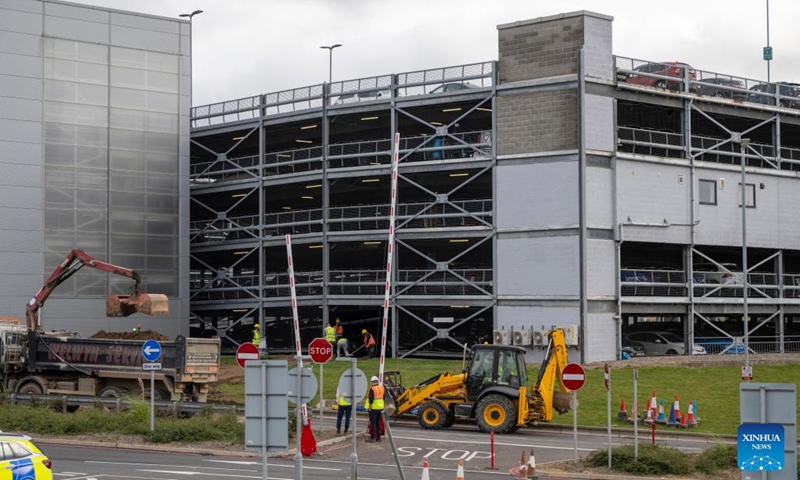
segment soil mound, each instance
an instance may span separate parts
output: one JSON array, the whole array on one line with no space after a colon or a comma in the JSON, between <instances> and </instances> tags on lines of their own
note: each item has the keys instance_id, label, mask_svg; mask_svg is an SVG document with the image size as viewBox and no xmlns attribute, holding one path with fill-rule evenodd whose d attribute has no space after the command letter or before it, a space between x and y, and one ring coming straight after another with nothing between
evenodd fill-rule
<instances>
[{"instance_id":1,"label":"soil mound","mask_svg":"<svg viewBox=\"0 0 800 480\"><path fill-rule=\"evenodd\" d=\"M137 340L147 341L151 339L159 341L169 341L170 338L158 332L150 330L129 331L117 332L108 332L104 330L100 330L91 336L90 338L105 339Z\"/></svg>"}]
</instances>

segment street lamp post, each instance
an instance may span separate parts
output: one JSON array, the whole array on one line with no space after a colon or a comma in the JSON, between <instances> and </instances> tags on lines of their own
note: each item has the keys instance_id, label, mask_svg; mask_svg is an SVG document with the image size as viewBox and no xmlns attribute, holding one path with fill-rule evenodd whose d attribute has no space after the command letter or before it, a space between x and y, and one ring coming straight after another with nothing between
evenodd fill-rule
<instances>
[{"instance_id":1,"label":"street lamp post","mask_svg":"<svg viewBox=\"0 0 800 480\"><path fill-rule=\"evenodd\" d=\"M332 55L333 49L343 46L340 44L333 44L335 45L327 46L322 46L319 48L323 49L327 49L329 52L329 86L332 81Z\"/></svg>"},{"instance_id":2,"label":"street lamp post","mask_svg":"<svg viewBox=\"0 0 800 480\"><path fill-rule=\"evenodd\" d=\"M742 219L742 275L743 297L743 320L745 352L744 353L744 363L745 367L749 367L749 340L748 289L748 273L747 252L746 219L747 197L746 172L746 152L750 142L750 138L742 138L740 141L741 165L741 197Z\"/></svg>"},{"instance_id":3,"label":"street lamp post","mask_svg":"<svg viewBox=\"0 0 800 480\"><path fill-rule=\"evenodd\" d=\"M192 20L194 16L203 13L203 10L196 10L191 13L185 14L180 14L179 17L188 18L190 23L190 43L189 47L190 65L190 111L193 101L193 54L192 50L193 36L193 32L192 28L193 24Z\"/></svg>"}]
</instances>

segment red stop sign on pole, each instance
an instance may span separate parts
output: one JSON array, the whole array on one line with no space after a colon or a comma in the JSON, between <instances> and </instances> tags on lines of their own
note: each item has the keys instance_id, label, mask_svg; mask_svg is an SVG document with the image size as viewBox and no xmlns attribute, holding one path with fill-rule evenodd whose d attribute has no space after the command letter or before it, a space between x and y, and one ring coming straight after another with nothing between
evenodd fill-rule
<instances>
[{"instance_id":1,"label":"red stop sign on pole","mask_svg":"<svg viewBox=\"0 0 800 480\"><path fill-rule=\"evenodd\" d=\"M309 345L308 351L312 361L317 364L323 364L328 362L333 357L333 348L330 342L324 338L318 337L313 340Z\"/></svg>"},{"instance_id":2,"label":"red stop sign on pole","mask_svg":"<svg viewBox=\"0 0 800 480\"><path fill-rule=\"evenodd\" d=\"M585 372L582 366L574 363L570 363L564 367L561 376L562 381L565 387L572 391L576 391L582 388L585 382Z\"/></svg>"},{"instance_id":3,"label":"red stop sign on pole","mask_svg":"<svg viewBox=\"0 0 800 480\"><path fill-rule=\"evenodd\" d=\"M245 362L251 360L259 360L259 348L252 343L247 342L240 345L237 350L236 355L237 361L241 368L245 368Z\"/></svg>"}]
</instances>

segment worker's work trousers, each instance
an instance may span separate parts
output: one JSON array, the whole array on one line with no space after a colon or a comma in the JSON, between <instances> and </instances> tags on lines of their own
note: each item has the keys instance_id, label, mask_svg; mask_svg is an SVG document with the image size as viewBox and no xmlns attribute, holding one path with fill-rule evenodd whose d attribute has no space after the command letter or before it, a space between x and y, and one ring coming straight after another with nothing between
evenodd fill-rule
<instances>
[{"instance_id":1,"label":"worker's work trousers","mask_svg":"<svg viewBox=\"0 0 800 480\"><path fill-rule=\"evenodd\" d=\"M341 341L337 342L337 357L347 356L349 354L348 349L348 343L345 339L345 341Z\"/></svg>"},{"instance_id":2,"label":"worker's work trousers","mask_svg":"<svg viewBox=\"0 0 800 480\"><path fill-rule=\"evenodd\" d=\"M376 441L380 441L381 435L381 418L383 410L370 409L369 413L370 429L370 437Z\"/></svg>"},{"instance_id":3,"label":"worker's work trousers","mask_svg":"<svg viewBox=\"0 0 800 480\"><path fill-rule=\"evenodd\" d=\"M341 425L343 416L345 420L344 433L348 432L349 428L351 413L353 408L352 405L348 406L339 405L337 412L337 419L336 428L337 432L341 431Z\"/></svg>"}]
</instances>

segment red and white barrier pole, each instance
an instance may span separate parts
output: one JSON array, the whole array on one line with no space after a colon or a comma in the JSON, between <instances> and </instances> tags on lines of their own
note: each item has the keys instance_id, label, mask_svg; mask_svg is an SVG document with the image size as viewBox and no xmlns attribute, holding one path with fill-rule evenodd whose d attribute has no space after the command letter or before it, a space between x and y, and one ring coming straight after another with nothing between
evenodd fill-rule
<instances>
[{"instance_id":1,"label":"red and white barrier pole","mask_svg":"<svg viewBox=\"0 0 800 480\"><path fill-rule=\"evenodd\" d=\"M385 291L383 307L381 346L378 377L380 385L383 385L386 348L386 342L388 334L388 315L391 292L391 282L393 267L393 258L396 216L397 192L397 184L399 156L399 146L400 134L398 131L395 135L393 148L393 152L391 178L391 199L390 203L386 274Z\"/></svg>"},{"instance_id":2,"label":"red and white barrier pole","mask_svg":"<svg viewBox=\"0 0 800 480\"><path fill-rule=\"evenodd\" d=\"M296 354L296 368L297 372L295 390L296 388L296 436L297 442L295 460L295 479L302 480L302 460L301 447L302 427L305 422L305 405L301 406L301 382L303 366L300 333L298 315L294 272L291 242L291 238L288 234L285 236L286 242L287 258L292 310L295 340Z\"/></svg>"},{"instance_id":3,"label":"red and white barrier pole","mask_svg":"<svg viewBox=\"0 0 800 480\"><path fill-rule=\"evenodd\" d=\"M494 431L490 432L490 459L491 457L490 464L490 469L493 470L495 469L495 465L494 460L495 462L494 441Z\"/></svg>"}]
</instances>

